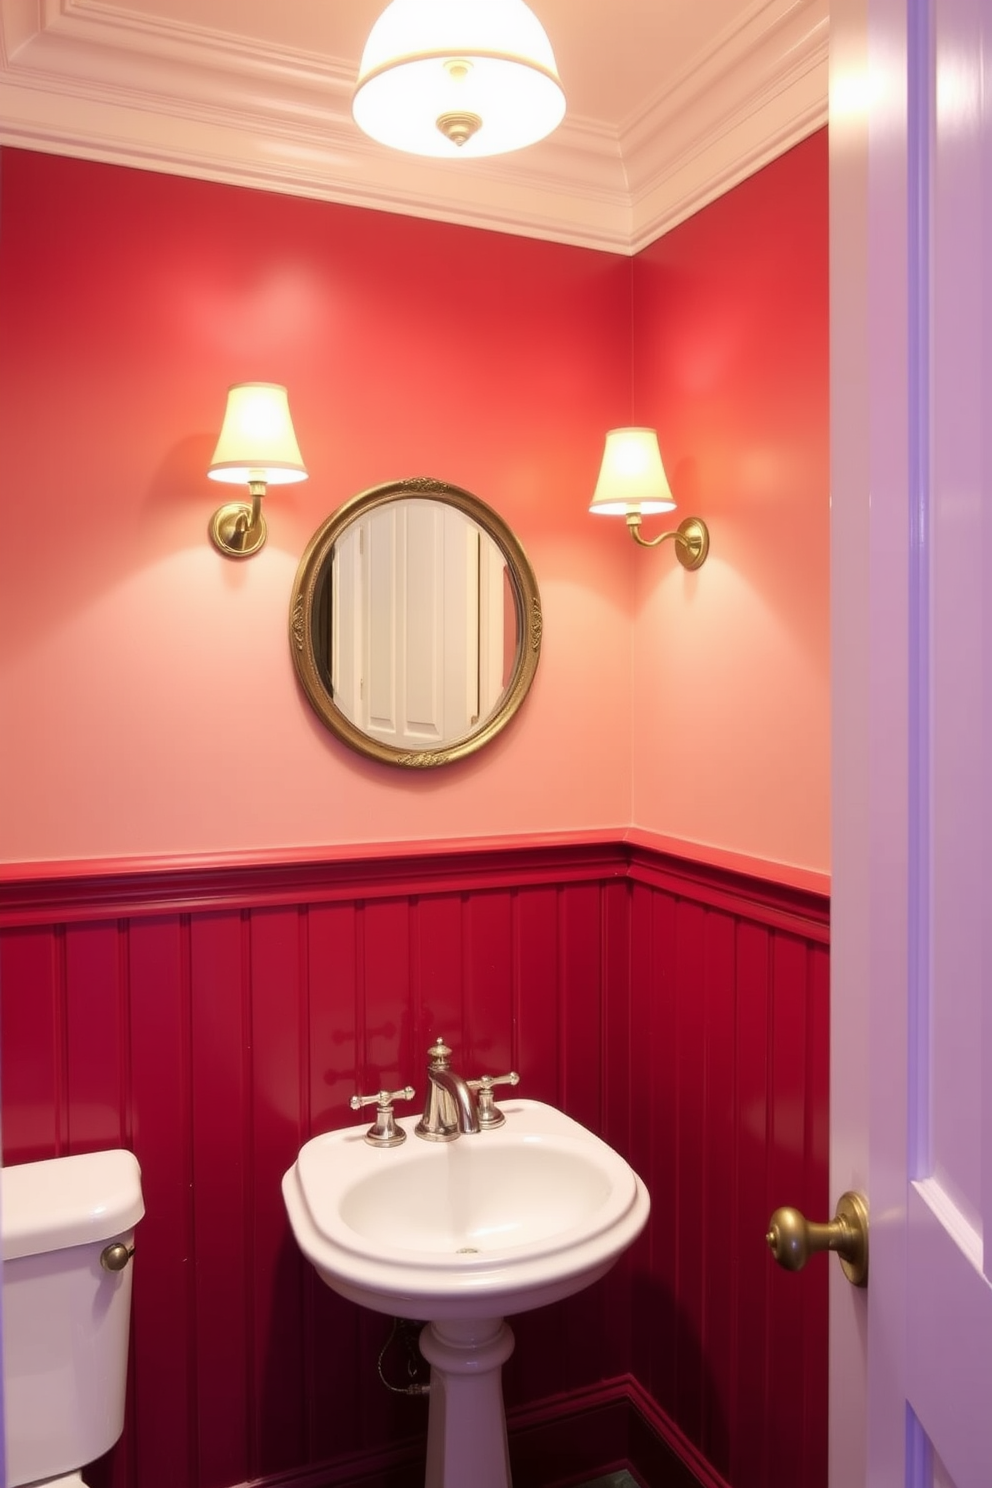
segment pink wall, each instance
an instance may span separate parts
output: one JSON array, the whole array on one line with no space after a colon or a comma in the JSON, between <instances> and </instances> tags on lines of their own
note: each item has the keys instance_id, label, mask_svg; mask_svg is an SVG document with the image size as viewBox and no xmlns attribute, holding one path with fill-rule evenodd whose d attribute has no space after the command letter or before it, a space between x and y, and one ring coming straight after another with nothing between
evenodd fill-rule
<instances>
[{"instance_id":1,"label":"pink wall","mask_svg":"<svg viewBox=\"0 0 992 1488\"><path fill-rule=\"evenodd\" d=\"M626 565L621 543L603 545L585 513L604 427L628 417L631 264L617 257L505 236L31 153L4 151L0 256L0 447L4 452L5 527L0 550L0 680L5 716L0 795L0 861L78 859L611 827L630 819L630 692ZM499 510L519 536L539 576L546 623L542 663L525 712L483 756L415 780L349 753L312 716L295 682L287 641L288 597L309 534L343 499L375 483L428 473L467 487ZM205 537L210 511L231 495L205 478L230 382L256 378L285 382L310 480L268 498L269 545L243 566L219 557Z\"/></svg>"},{"instance_id":2,"label":"pink wall","mask_svg":"<svg viewBox=\"0 0 992 1488\"><path fill-rule=\"evenodd\" d=\"M697 575L685 574L668 551L633 554L634 684L633 821L673 837L824 872L829 869L829 758L828 538L829 534L827 140L824 130L646 249L635 262L634 408L636 421L656 426L680 512L703 515L711 529L712 555Z\"/></svg>"},{"instance_id":3,"label":"pink wall","mask_svg":"<svg viewBox=\"0 0 992 1488\"><path fill-rule=\"evenodd\" d=\"M0 446L4 451L4 532L0 550L0 679L5 719L0 794L0 863L184 854L638 826L761 859L822 871L827 860L826 149L820 134L631 261L567 247L19 151L3 151L0 257ZM286 637L287 598L307 536L346 496L385 479L431 472L468 487L500 510L520 536L539 576L546 619L542 665L523 714L482 756L419 779L359 759L330 737L307 709L293 677ZM269 545L255 560L235 566L208 546L205 522L225 493L204 478L229 382L258 377L286 382L311 480L269 498ZM634 418L658 424L683 512L696 506L712 524L713 554L699 575L685 576L671 555L636 552L619 526L586 516L606 428L631 419L631 275L634 283Z\"/></svg>"}]
</instances>

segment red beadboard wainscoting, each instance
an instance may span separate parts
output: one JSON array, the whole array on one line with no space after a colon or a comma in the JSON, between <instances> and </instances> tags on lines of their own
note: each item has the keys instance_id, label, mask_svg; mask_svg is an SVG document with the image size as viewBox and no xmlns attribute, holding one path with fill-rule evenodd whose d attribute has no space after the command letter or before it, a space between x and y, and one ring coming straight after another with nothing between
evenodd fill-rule
<instances>
[{"instance_id":1,"label":"red beadboard wainscoting","mask_svg":"<svg viewBox=\"0 0 992 1488\"><path fill-rule=\"evenodd\" d=\"M283 1210L279 1179L309 1135L354 1121L349 1096L412 1082L422 1094L426 1048L441 1032L464 1073L521 1071L520 1094L554 1102L609 1140L646 1179L653 1205L648 1231L608 1277L575 1299L511 1320L518 1344L504 1376L517 1488L549 1488L627 1464L655 1488L825 1488L827 1265L790 1277L773 1266L763 1241L769 1211L782 1202L827 1214L828 908L826 897L619 839L455 848L326 861L116 866L77 873L34 867L0 886L3 1142L7 1163L124 1144L140 1158L147 1213L138 1230L126 1435L90 1480L107 1488L223 1488L252 1481L295 1488L409 1488L422 1481L426 1403L385 1390L376 1369L390 1323L333 1295L296 1251Z\"/></svg>"}]
</instances>

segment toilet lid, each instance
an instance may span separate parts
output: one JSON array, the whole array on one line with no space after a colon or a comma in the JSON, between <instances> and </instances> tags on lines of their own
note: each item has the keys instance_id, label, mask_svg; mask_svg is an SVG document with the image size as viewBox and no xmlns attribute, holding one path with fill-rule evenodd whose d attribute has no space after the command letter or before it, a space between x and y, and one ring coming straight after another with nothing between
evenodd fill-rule
<instances>
[{"instance_id":1,"label":"toilet lid","mask_svg":"<svg viewBox=\"0 0 992 1488\"><path fill-rule=\"evenodd\" d=\"M5 1167L0 1174L0 1232L3 1260L105 1240L129 1231L144 1214L139 1165L133 1154L121 1148Z\"/></svg>"}]
</instances>

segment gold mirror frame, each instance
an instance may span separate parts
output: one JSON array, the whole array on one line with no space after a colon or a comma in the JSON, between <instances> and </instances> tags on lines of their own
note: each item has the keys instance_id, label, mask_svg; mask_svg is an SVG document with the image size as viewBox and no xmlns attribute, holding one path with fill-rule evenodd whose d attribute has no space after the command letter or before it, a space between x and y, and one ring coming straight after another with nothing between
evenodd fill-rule
<instances>
[{"instance_id":1,"label":"gold mirror frame","mask_svg":"<svg viewBox=\"0 0 992 1488\"><path fill-rule=\"evenodd\" d=\"M498 514L477 497L459 487L431 477L414 477L375 486L348 500L318 528L302 556L294 582L290 608L290 644L296 672L309 701L320 719L338 739L365 757L396 766L419 769L449 764L480 749L505 727L518 710L533 681L540 655L543 623L539 592L534 572L517 538ZM511 678L494 712L474 730L446 746L415 751L392 747L368 736L353 724L337 706L317 663L313 639L314 602L336 542L355 519L402 497L434 500L454 507L474 522L498 547L506 561L516 608L517 651Z\"/></svg>"}]
</instances>

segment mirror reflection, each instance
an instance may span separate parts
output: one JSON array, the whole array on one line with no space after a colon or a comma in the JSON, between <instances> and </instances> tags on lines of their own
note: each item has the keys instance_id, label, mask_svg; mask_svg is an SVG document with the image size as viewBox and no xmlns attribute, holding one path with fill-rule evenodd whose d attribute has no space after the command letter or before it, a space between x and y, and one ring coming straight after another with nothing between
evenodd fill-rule
<instances>
[{"instance_id":1,"label":"mirror reflection","mask_svg":"<svg viewBox=\"0 0 992 1488\"><path fill-rule=\"evenodd\" d=\"M497 514L468 492L428 477L378 486L347 503L316 532L299 566L291 611L291 634L297 670L311 704L333 732L358 751L389 763L416 766L444 764L480 747L509 721L530 685L541 649L541 613L536 581L521 547Z\"/></svg>"}]
</instances>

